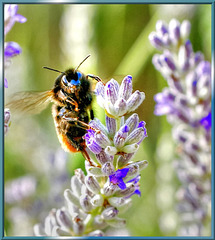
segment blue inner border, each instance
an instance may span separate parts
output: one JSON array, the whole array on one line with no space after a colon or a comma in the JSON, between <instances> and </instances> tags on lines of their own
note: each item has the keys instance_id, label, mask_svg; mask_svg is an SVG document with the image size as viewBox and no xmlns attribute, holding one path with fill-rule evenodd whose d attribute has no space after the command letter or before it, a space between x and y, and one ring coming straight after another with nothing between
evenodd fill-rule
<instances>
[{"instance_id":1,"label":"blue inner border","mask_svg":"<svg viewBox=\"0 0 215 240\"><path fill-rule=\"evenodd\" d=\"M60 2L51 0L42 1L42 0L37 1L25 0L20 1L14 0L0 0L0 17L1 21L0 42L0 49L1 61L0 70L1 74L0 95L0 115L2 116L0 119L0 133L2 137L0 148L1 157L0 162L1 177L0 181L0 196L0 215L1 213L0 222L0 238L3 239L13 240L14 239L26 240L37 239L95 239L95 237L37 237L4 237L4 123L4 110L3 112L4 104L4 89L3 82L4 84L3 63L3 44L4 36L3 31L4 27L3 14L4 4L12 3L21 4L25 3L28 4L36 3L41 4L51 4L49 3L58 4L73 3L80 4L84 3L95 4L131 4L139 3L146 4L211 4L211 35L212 37L211 48L212 60L211 58L212 72L212 163L211 167L212 171L212 192L211 190L212 198L212 204L211 231L212 235L209 237L96 237L96 239L160 239L175 239L179 240L184 239L215 239L214 232L214 225L215 221L214 216L214 162L214 115L214 69L215 65L214 50L214 21L215 5L215 1L211 1L205 0L204 1L192 0L189 1L185 0L170 1L168 0L164 1L158 0L149 1L139 0L132 1L128 0L127 1L119 0L116 1L112 0L81 0L77 1L65 0L64 2Z\"/></svg>"}]
</instances>

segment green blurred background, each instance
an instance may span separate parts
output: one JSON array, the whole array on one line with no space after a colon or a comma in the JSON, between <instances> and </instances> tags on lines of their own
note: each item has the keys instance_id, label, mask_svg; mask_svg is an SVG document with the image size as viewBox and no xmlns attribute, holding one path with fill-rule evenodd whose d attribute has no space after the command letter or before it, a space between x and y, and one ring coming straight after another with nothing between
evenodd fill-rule
<instances>
[{"instance_id":1,"label":"green blurred background","mask_svg":"<svg viewBox=\"0 0 215 240\"><path fill-rule=\"evenodd\" d=\"M169 5L122 4L20 4L18 13L26 17L28 22L21 24L17 22L6 37L6 41L16 41L22 48L22 54L13 59L13 64L4 72L10 86L5 91L5 98L7 102L13 93L20 91L41 91L51 89L57 76L55 72L44 70L42 66L48 66L62 71L70 67L76 67L86 55L91 54L91 57L79 68L82 72L96 74L106 81L113 77L120 82L125 75L129 74L133 76L134 88L145 92L146 98L137 111L141 120L146 122L148 137L143 142L136 156L137 160L147 159L150 165L141 173L141 197L133 196L133 206L121 216L127 219L127 228L131 236L172 236L176 235L178 224L177 214L174 209L176 192L179 184L175 175L172 163L174 159L174 144L171 138L171 127L166 121L166 117L158 117L153 114L155 102L152 97L162 90L166 83L162 77L154 68L151 61L155 50L150 44L148 38L149 33L155 30L156 21L160 19L169 22L173 17L181 21L188 18L192 25L190 37L194 51L203 51L205 59L210 61L211 55L211 5ZM60 207L61 200L53 198L53 192L58 176L66 172L66 176L62 185L55 191L55 195L62 195L64 189L70 186L69 179L75 168L84 167L82 155L78 154L63 154L57 138L49 106L45 111L38 115L33 116L19 115L12 114L12 120L9 132L5 138L5 184L10 185L11 181L23 176L33 176L36 180L36 188L35 192L19 201L15 200L11 203L5 203L5 228L7 236L32 235L33 225L43 219L53 207ZM59 174L56 165L53 169L50 163L55 159L59 159L59 154L65 166ZM94 103L95 115L102 120L104 116L102 110ZM128 232L117 232L121 235ZM23 221L18 221L19 215Z\"/></svg>"}]
</instances>

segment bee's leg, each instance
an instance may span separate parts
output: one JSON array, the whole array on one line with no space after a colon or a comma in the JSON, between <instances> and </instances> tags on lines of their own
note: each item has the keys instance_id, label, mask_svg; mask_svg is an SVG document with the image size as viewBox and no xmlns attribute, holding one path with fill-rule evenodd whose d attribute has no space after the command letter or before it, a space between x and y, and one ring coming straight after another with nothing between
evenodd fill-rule
<instances>
[{"instance_id":1,"label":"bee's leg","mask_svg":"<svg viewBox=\"0 0 215 240\"><path fill-rule=\"evenodd\" d=\"M94 114L93 109L90 109L90 117L93 121L94 117Z\"/></svg>"},{"instance_id":2,"label":"bee's leg","mask_svg":"<svg viewBox=\"0 0 215 240\"><path fill-rule=\"evenodd\" d=\"M89 162L90 166L96 167L96 166L92 161L89 156L89 155L86 150L87 149L83 149L81 152L84 158Z\"/></svg>"},{"instance_id":3,"label":"bee's leg","mask_svg":"<svg viewBox=\"0 0 215 240\"><path fill-rule=\"evenodd\" d=\"M61 122L61 131L63 131L66 136L67 134L67 133L71 126L68 123L68 121L73 123L77 125L77 127L79 127L83 129L92 129L97 132L100 132L96 129L95 129L89 125L84 122L81 121L76 118L74 118L63 116L62 118L66 120L66 122ZM83 157L89 162L90 166L96 167L96 166L92 161L89 156L89 155L86 150L86 145L83 146L83 144L77 144L77 142L73 141L73 139L72 138L68 136L71 143L74 148L75 148L82 153Z\"/></svg>"},{"instance_id":4,"label":"bee's leg","mask_svg":"<svg viewBox=\"0 0 215 240\"><path fill-rule=\"evenodd\" d=\"M66 102L71 104L75 106L75 110L76 112L80 109L78 109L78 104L75 100L68 96L66 94L61 91L63 90L60 90L57 95L59 97Z\"/></svg>"},{"instance_id":5,"label":"bee's leg","mask_svg":"<svg viewBox=\"0 0 215 240\"><path fill-rule=\"evenodd\" d=\"M64 119L67 121L73 122L75 124L79 127L83 129L87 130L91 129L98 133L101 131L99 130L94 128L88 124L82 121L81 121L77 118L75 118L63 116L63 120Z\"/></svg>"},{"instance_id":6,"label":"bee's leg","mask_svg":"<svg viewBox=\"0 0 215 240\"><path fill-rule=\"evenodd\" d=\"M67 98L66 101L67 102L75 106L75 110L77 113L79 109L78 108L78 103L74 100L71 98Z\"/></svg>"},{"instance_id":7,"label":"bee's leg","mask_svg":"<svg viewBox=\"0 0 215 240\"><path fill-rule=\"evenodd\" d=\"M96 76L92 74L87 74L86 76L88 80L88 77L95 79L97 82L101 82L104 86L105 84L99 76Z\"/></svg>"}]
</instances>

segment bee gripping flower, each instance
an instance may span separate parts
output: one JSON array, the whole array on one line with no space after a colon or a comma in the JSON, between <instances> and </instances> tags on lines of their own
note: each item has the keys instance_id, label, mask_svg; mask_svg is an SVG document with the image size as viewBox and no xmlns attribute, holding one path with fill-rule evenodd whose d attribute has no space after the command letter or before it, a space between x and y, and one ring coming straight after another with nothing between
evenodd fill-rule
<instances>
[{"instance_id":1,"label":"bee gripping flower","mask_svg":"<svg viewBox=\"0 0 215 240\"><path fill-rule=\"evenodd\" d=\"M88 161L85 161L86 176L81 169L76 169L75 174L71 179L71 189L64 190L64 197L66 201L65 209L57 210L57 214L53 213L51 221L49 215L45 221L45 227L35 227L35 235L76 236L103 236L106 234L101 230L109 226L121 228L125 227L126 221L117 216L122 212L128 209L132 204L131 197L135 194L140 196L139 179L140 181L140 170L144 169L147 165L147 161L134 161L133 157L140 144L147 135L144 121L139 121L139 116L135 113L126 119L126 115L137 108L142 102L145 97L145 93L138 91L132 92L132 77L129 75L123 79L121 86L116 80L112 79L104 85L100 82L97 83L95 91L96 92L98 104L104 108L106 114L105 119L106 126L99 119L94 119L89 123L90 127L84 137L86 144L86 150L92 161L96 162L97 166L91 166ZM47 221L53 223L49 225L49 230L45 231Z\"/></svg>"}]
</instances>

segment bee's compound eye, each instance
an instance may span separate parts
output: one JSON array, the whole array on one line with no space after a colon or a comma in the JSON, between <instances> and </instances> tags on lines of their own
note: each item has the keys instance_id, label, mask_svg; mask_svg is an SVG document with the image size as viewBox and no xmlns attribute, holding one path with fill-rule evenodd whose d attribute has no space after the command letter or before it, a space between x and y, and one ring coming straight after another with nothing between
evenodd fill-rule
<instances>
[{"instance_id":1,"label":"bee's compound eye","mask_svg":"<svg viewBox=\"0 0 215 240\"><path fill-rule=\"evenodd\" d=\"M77 72L78 78L78 80L82 78L82 74L79 72Z\"/></svg>"},{"instance_id":2,"label":"bee's compound eye","mask_svg":"<svg viewBox=\"0 0 215 240\"><path fill-rule=\"evenodd\" d=\"M80 80L76 80L72 79L70 83L71 88L73 86L77 86L81 84Z\"/></svg>"},{"instance_id":3,"label":"bee's compound eye","mask_svg":"<svg viewBox=\"0 0 215 240\"><path fill-rule=\"evenodd\" d=\"M68 83L67 79L65 75L63 75L62 80L65 85L68 85Z\"/></svg>"}]
</instances>

